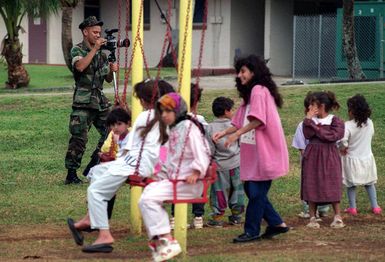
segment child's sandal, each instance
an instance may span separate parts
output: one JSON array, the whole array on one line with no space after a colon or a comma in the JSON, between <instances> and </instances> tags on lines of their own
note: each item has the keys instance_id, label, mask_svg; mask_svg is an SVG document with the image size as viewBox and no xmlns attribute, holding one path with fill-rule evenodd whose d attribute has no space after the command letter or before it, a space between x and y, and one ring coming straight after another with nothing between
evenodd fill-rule
<instances>
[{"instance_id":1,"label":"child's sandal","mask_svg":"<svg viewBox=\"0 0 385 262\"><path fill-rule=\"evenodd\" d=\"M317 229L321 228L320 227L320 225L317 221L316 217L312 217L311 216L310 221L306 226L310 228Z\"/></svg>"},{"instance_id":2,"label":"child's sandal","mask_svg":"<svg viewBox=\"0 0 385 262\"><path fill-rule=\"evenodd\" d=\"M330 225L331 228L341 228L345 227L345 225L342 220L341 217L337 216L335 216L333 221Z\"/></svg>"}]
</instances>

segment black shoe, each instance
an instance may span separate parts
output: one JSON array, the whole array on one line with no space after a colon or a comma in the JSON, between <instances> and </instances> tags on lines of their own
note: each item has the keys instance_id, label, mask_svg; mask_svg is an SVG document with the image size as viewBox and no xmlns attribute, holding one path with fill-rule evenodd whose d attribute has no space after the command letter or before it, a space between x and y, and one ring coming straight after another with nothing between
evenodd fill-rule
<instances>
[{"instance_id":1,"label":"black shoe","mask_svg":"<svg viewBox=\"0 0 385 262\"><path fill-rule=\"evenodd\" d=\"M76 172L76 170L72 169L68 169L67 177L66 178L64 183L65 185L72 184L81 184L84 182L78 178Z\"/></svg>"},{"instance_id":2,"label":"black shoe","mask_svg":"<svg viewBox=\"0 0 385 262\"><path fill-rule=\"evenodd\" d=\"M88 253L109 253L113 251L113 248L111 244L107 244L101 243L103 244L95 244L83 247L82 250L83 252Z\"/></svg>"},{"instance_id":3,"label":"black shoe","mask_svg":"<svg viewBox=\"0 0 385 262\"><path fill-rule=\"evenodd\" d=\"M258 236L253 236L247 233L244 233L233 239L233 243L244 243L254 241L259 241L261 238Z\"/></svg>"},{"instance_id":4,"label":"black shoe","mask_svg":"<svg viewBox=\"0 0 385 262\"><path fill-rule=\"evenodd\" d=\"M265 238L271 238L279 234L285 233L289 231L289 227L270 226L267 226L265 233L260 237Z\"/></svg>"},{"instance_id":5,"label":"black shoe","mask_svg":"<svg viewBox=\"0 0 385 262\"><path fill-rule=\"evenodd\" d=\"M96 231L99 231L99 229L95 229L97 228L93 229L90 227L86 227L88 228L81 229L81 231L89 233Z\"/></svg>"},{"instance_id":6,"label":"black shoe","mask_svg":"<svg viewBox=\"0 0 385 262\"><path fill-rule=\"evenodd\" d=\"M84 239L83 235L82 234L79 230L75 228L75 223L72 218L68 218L67 220L67 224L70 231L76 244L79 245L83 245Z\"/></svg>"}]
</instances>

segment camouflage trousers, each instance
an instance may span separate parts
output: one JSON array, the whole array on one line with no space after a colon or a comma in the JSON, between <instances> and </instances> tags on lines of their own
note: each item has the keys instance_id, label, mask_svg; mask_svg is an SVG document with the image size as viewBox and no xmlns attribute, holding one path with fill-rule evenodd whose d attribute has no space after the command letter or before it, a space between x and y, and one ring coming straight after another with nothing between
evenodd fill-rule
<instances>
[{"instance_id":1,"label":"camouflage trousers","mask_svg":"<svg viewBox=\"0 0 385 262\"><path fill-rule=\"evenodd\" d=\"M68 148L65 159L65 165L66 169L77 169L80 167L83 155L85 151L88 138L88 133L93 124L95 128L96 128L100 135L100 138L93 154L97 154L102 146L107 134L107 128L105 124L107 117L110 111L109 110L101 111L93 109L73 109L73 110L70 116L69 129L71 136L69 143Z\"/></svg>"},{"instance_id":2,"label":"camouflage trousers","mask_svg":"<svg viewBox=\"0 0 385 262\"><path fill-rule=\"evenodd\" d=\"M224 171L217 171L217 179L215 183L211 185L210 194L210 205L212 209L212 216L215 220L219 219L223 216L225 212L227 207L229 207L233 216L238 216L244 212L244 203L245 195L243 185L240 179L240 168L239 167Z\"/></svg>"}]
</instances>

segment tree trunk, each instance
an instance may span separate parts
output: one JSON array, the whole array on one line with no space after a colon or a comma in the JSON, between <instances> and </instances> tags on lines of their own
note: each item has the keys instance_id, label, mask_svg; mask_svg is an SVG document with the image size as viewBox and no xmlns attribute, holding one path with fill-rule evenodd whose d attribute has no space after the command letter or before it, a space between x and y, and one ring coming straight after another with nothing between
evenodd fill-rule
<instances>
[{"instance_id":1,"label":"tree trunk","mask_svg":"<svg viewBox=\"0 0 385 262\"><path fill-rule=\"evenodd\" d=\"M73 46L72 35L72 23L73 11L73 7L67 6L63 6L62 9L62 49L65 62L70 71L72 72L72 66L71 55L70 53Z\"/></svg>"},{"instance_id":2,"label":"tree trunk","mask_svg":"<svg viewBox=\"0 0 385 262\"><path fill-rule=\"evenodd\" d=\"M347 62L349 77L351 79L367 79L364 73L362 70L358 56L357 51L355 40L354 21L354 0L343 0L343 48L344 52Z\"/></svg>"},{"instance_id":3,"label":"tree trunk","mask_svg":"<svg viewBox=\"0 0 385 262\"><path fill-rule=\"evenodd\" d=\"M5 58L7 62L8 70L8 82L5 83L7 88L12 89L16 89L16 88L28 86L30 79L29 75L25 68L22 64L22 47L18 38L11 39L7 38L4 41L4 45L3 49L1 53Z\"/></svg>"}]
</instances>

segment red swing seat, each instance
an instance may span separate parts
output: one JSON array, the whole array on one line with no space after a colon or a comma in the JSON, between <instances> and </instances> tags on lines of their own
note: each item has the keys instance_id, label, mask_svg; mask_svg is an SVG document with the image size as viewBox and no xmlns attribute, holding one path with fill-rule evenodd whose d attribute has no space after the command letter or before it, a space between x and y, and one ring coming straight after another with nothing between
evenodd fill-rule
<instances>
[{"instance_id":1,"label":"red swing seat","mask_svg":"<svg viewBox=\"0 0 385 262\"><path fill-rule=\"evenodd\" d=\"M202 196L198 198L188 199L178 199L177 192L177 184L181 182L185 182L185 179L170 179L173 185L173 199L165 201L165 203L170 203L174 204L181 203L208 203L208 196L207 192L210 185L214 183L217 179L217 175L216 171L217 167L215 162L212 162L208 168L206 174L204 178L197 180L203 182L203 191ZM131 186L135 186L144 187L151 183L157 181L150 178L144 178L136 174L128 177L126 183Z\"/></svg>"}]
</instances>

